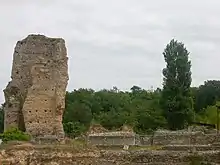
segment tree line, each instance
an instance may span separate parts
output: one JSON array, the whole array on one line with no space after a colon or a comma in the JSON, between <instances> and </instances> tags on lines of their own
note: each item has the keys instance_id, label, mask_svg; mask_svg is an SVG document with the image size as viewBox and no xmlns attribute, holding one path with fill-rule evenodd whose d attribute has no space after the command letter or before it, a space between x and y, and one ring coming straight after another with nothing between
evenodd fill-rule
<instances>
[{"instance_id":1,"label":"tree line","mask_svg":"<svg viewBox=\"0 0 220 165\"><path fill-rule=\"evenodd\" d=\"M66 106L63 118L64 129L67 135L71 137L74 137L86 132L91 124L99 124L110 130L116 130L125 124L131 126L135 132L142 134L148 133L160 128L175 130L187 128L194 121L212 124L216 124L217 118L215 105L220 96L220 81L216 80L208 80L198 87L191 87L191 62L189 59L189 53L184 44L175 40L171 40L165 48L163 54L166 66L163 70L163 88L150 91L134 85L129 91L122 91L116 87L109 89L104 89L99 91L95 91L92 89L80 89L71 91L66 93ZM0 131L3 131L3 109L0 112Z\"/></svg>"}]
</instances>

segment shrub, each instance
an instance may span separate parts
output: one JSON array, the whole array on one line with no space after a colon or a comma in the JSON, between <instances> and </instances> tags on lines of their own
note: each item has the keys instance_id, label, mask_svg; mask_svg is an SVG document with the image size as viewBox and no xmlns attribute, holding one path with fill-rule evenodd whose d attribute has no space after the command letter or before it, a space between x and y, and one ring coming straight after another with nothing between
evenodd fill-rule
<instances>
[{"instance_id":1,"label":"shrub","mask_svg":"<svg viewBox=\"0 0 220 165\"><path fill-rule=\"evenodd\" d=\"M16 128L12 128L8 130L1 134L0 133L0 138L4 141L2 142L15 141L13 140L17 141L15 140L20 141L29 141L30 139L30 135L27 134L23 132Z\"/></svg>"},{"instance_id":2,"label":"shrub","mask_svg":"<svg viewBox=\"0 0 220 165\"><path fill-rule=\"evenodd\" d=\"M64 128L64 130L67 136L71 138L74 138L81 135L82 133L86 132L87 128L82 124L79 122L68 122L63 124Z\"/></svg>"}]
</instances>

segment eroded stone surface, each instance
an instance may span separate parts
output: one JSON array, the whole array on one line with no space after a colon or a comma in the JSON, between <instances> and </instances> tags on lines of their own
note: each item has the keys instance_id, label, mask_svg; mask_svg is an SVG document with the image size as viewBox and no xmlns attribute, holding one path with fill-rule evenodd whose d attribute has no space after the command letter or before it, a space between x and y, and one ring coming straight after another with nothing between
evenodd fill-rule
<instances>
[{"instance_id":1,"label":"eroded stone surface","mask_svg":"<svg viewBox=\"0 0 220 165\"><path fill-rule=\"evenodd\" d=\"M63 136L64 134L62 123L62 117L65 106L65 96L68 79L68 67L67 63L68 59L64 40L60 38L51 38L41 35L30 35L21 41L18 41L14 50L13 61L11 77L12 79L9 83L4 91L5 97L5 130L11 127L17 127L22 130L25 130L33 136L52 135L56 135Z\"/></svg>"}]
</instances>

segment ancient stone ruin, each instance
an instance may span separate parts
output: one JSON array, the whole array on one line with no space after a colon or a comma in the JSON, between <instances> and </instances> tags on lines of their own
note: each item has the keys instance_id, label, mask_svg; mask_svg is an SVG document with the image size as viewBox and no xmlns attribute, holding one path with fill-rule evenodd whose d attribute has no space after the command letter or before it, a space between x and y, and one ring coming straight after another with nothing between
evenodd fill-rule
<instances>
[{"instance_id":1,"label":"ancient stone ruin","mask_svg":"<svg viewBox=\"0 0 220 165\"><path fill-rule=\"evenodd\" d=\"M89 130L87 133L87 140L89 144L95 145L100 148L105 148L110 146L116 148L118 148L123 147L128 149L130 145L131 146L134 146L136 142L136 135L133 131L133 129L128 126L124 125L123 125L121 129L117 131L109 131L102 127L101 125L95 124L96 125L91 125Z\"/></svg>"},{"instance_id":2,"label":"ancient stone ruin","mask_svg":"<svg viewBox=\"0 0 220 165\"><path fill-rule=\"evenodd\" d=\"M5 99L5 108L4 106L5 114L5 131L11 127L16 127L23 131L25 131L35 137L46 135L55 135L58 137L64 137L64 132L62 122L62 118L65 107L65 96L68 79L68 63L67 65L68 58L64 40L60 38L51 38L41 35L29 35L28 37L20 41L18 41L14 50L13 61L11 76L11 80L4 91Z\"/></svg>"}]
</instances>

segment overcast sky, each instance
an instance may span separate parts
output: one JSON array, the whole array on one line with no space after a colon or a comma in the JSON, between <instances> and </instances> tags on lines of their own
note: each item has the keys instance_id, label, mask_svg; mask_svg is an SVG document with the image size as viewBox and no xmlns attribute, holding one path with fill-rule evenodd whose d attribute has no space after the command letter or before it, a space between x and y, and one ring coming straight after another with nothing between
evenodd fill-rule
<instances>
[{"instance_id":1,"label":"overcast sky","mask_svg":"<svg viewBox=\"0 0 220 165\"><path fill-rule=\"evenodd\" d=\"M69 60L69 81L68 90L72 90L76 88L91 88L95 89L110 88L116 86L120 89L127 90L134 85L137 85L147 89L160 87L162 82L162 70L165 65L162 53L165 46L172 38L184 42L187 48L191 52L190 57L192 62L193 86L197 86L207 79L220 79L220 9L220 0L126 0L18 0L0 0L0 37L1 59L0 90L2 91L10 80L10 76L13 51L16 42L24 38L29 34L33 33L38 34L43 34L50 37L61 37L65 39L67 44ZM3 91L0 95L0 103L4 102Z\"/></svg>"}]
</instances>

